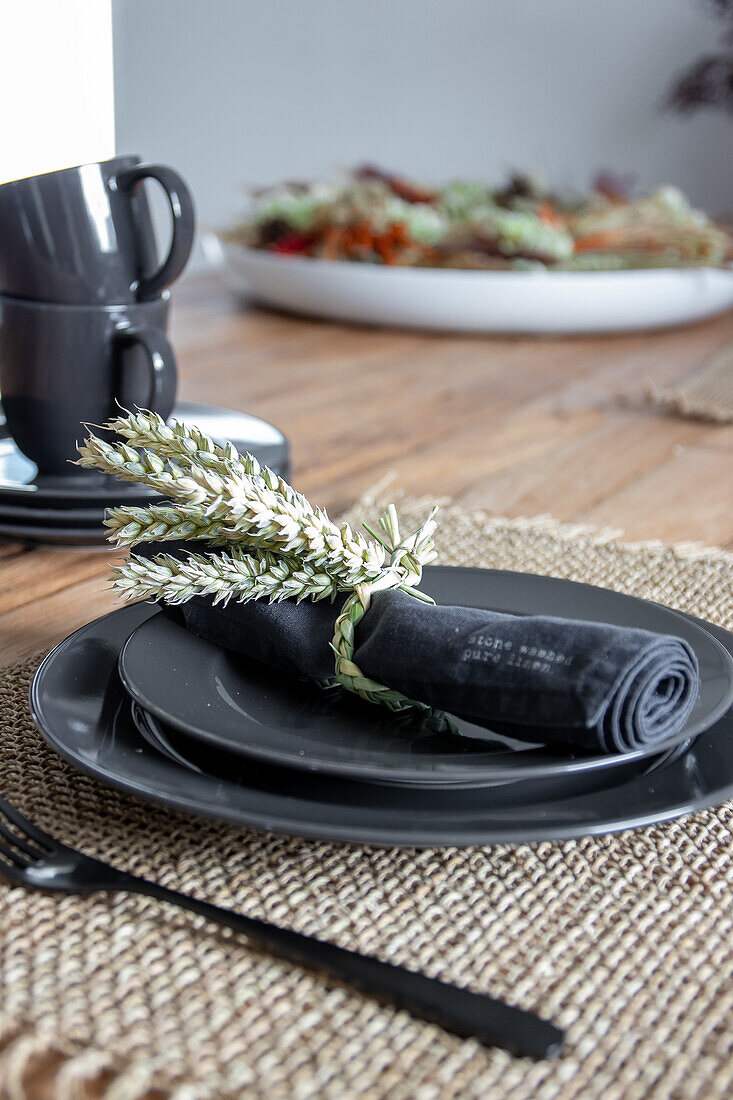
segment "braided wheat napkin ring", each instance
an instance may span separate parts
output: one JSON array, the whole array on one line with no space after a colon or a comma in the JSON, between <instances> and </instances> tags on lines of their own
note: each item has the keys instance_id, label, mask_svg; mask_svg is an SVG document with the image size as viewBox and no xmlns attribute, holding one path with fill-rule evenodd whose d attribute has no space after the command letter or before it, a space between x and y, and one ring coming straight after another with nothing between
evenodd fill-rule
<instances>
[{"instance_id":1,"label":"braided wheat napkin ring","mask_svg":"<svg viewBox=\"0 0 733 1100\"><path fill-rule=\"evenodd\" d=\"M436 729L448 729L451 724L446 714L422 702L415 700L364 675L354 660L355 630L371 606L372 596L379 592L398 588L421 601L433 604L432 598L416 589L422 577L422 566L434 557L432 536L435 528L435 508L422 527L414 534L403 540L400 536L398 518L393 504L378 519L384 533L379 533L365 525L370 534L391 554L389 564L378 579L370 583L359 583L347 598L335 623L335 632L331 644L335 657L335 680L344 689L354 693L366 701L383 706L396 713L410 710L423 712L423 719Z\"/></svg>"}]
</instances>

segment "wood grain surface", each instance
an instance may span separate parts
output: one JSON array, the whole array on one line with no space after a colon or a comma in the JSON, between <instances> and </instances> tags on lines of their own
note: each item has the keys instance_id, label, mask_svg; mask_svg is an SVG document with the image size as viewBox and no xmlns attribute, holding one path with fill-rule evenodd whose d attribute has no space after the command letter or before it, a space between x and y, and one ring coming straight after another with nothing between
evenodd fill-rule
<instances>
[{"instance_id":1,"label":"wood grain surface","mask_svg":"<svg viewBox=\"0 0 733 1100\"><path fill-rule=\"evenodd\" d=\"M733 340L733 314L682 329L642 335L564 338L456 336L368 329L294 318L244 305L212 276L184 280L174 294L172 337L179 358L181 397L243 409L274 422L292 441L295 485L335 514L387 473L395 472L395 485L409 494L449 496L467 506L510 516L550 514L559 519L621 529L628 538L699 542L733 547L733 427L686 420L648 406L644 397L648 385L672 386ZM5 664L52 644L78 626L118 603L108 588L108 553L47 549L28 550L9 542L0 545L0 661Z\"/></svg>"}]
</instances>

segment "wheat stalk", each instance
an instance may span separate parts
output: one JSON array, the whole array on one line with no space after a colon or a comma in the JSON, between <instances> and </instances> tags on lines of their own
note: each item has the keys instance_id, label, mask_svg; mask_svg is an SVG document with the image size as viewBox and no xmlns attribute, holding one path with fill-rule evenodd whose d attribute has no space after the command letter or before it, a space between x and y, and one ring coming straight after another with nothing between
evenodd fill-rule
<instances>
[{"instance_id":1,"label":"wheat stalk","mask_svg":"<svg viewBox=\"0 0 733 1100\"><path fill-rule=\"evenodd\" d=\"M237 537L224 523L213 523L203 518L195 508L168 504L152 504L146 507L129 506L106 509L104 523L109 532L108 539L118 547L130 548L141 543L164 541L179 541L188 539L227 540Z\"/></svg>"},{"instance_id":2,"label":"wheat stalk","mask_svg":"<svg viewBox=\"0 0 733 1100\"><path fill-rule=\"evenodd\" d=\"M127 599L156 599L171 604L180 604L198 596L212 596L214 604L226 604L233 598L236 602L263 599L273 603L292 598L299 602L307 598L315 601L334 596L337 590L332 577L297 559L256 551L246 553L234 547L224 553L192 554L182 559L163 553L149 559L132 554L123 564L114 567L115 587Z\"/></svg>"},{"instance_id":3,"label":"wheat stalk","mask_svg":"<svg viewBox=\"0 0 733 1100\"><path fill-rule=\"evenodd\" d=\"M333 643L336 681L369 701L397 710L427 707L365 677L354 661L354 629L368 609L374 593L397 587L420 599L430 600L417 590L423 566L434 558L433 537L436 527L435 508L416 532L403 538L393 504L379 517L379 531L366 527L370 539L345 524L335 525L325 512L249 454L240 455L231 443L219 445L195 427L174 421L167 425L158 415L140 410L113 418L103 427L118 436L111 442L91 433L79 449L79 465L149 487L170 500L145 507L122 507L109 510L105 521L114 544L131 548L140 543L195 540L226 547L219 553L191 553L182 559L163 552L151 558L131 554L123 564L114 567L114 586L126 599L154 599L177 605L199 596L211 597L216 605L264 598L269 601L335 598L338 593L349 593L336 622Z\"/></svg>"},{"instance_id":4,"label":"wheat stalk","mask_svg":"<svg viewBox=\"0 0 733 1100\"><path fill-rule=\"evenodd\" d=\"M243 544L284 554L296 554L303 559L326 567L331 574L350 585L376 580L384 569L385 549L379 543L369 541L345 524L338 526L331 521L324 510L313 507L304 496L287 487L285 492L279 485L282 479L266 468L261 468L252 456L248 456L251 473L201 465L192 454L183 459L160 454L148 447L135 448L127 442L111 443L92 434L79 449L79 465L112 474L124 480L143 484L171 498L179 506L181 523L193 522L202 533L208 525L220 535L222 523L227 534ZM129 518L141 528L154 525L159 517L151 513L148 518L139 509ZM116 509L113 529L121 530L126 509ZM120 423L119 418L104 427ZM138 412L137 419L149 414Z\"/></svg>"},{"instance_id":5,"label":"wheat stalk","mask_svg":"<svg viewBox=\"0 0 733 1100\"><path fill-rule=\"evenodd\" d=\"M124 437L130 446L152 450L159 456L176 460L180 465L191 464L213 469L222 476L242 476L261 477L269 488L280 493L293 503L297 503L302 507L311 507L306 498L295 490L282 478L267 467L262 467L252 454L241 455L230 441L220 446L195 426L178 421L174 417L167 423L158 414L138 412L114 418L105 425L108 429Z\"/></svg>"}]
</instances>

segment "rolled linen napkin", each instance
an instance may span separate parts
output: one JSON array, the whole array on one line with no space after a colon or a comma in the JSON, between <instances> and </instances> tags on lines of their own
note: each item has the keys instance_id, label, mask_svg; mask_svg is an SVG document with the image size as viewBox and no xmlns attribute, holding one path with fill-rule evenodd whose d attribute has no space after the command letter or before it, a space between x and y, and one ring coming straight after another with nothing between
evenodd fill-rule
<instances>
[{"instance_id":1,"label":"rolled linen napkin","mask_svg":"<svg viewBox=\"0 0 733 1100\"><path fill-rule=\"evenodd\" d=\"M416 531L401 534L397 509L390 503L379 517L377 527L356 533L347 523L335 524L325 512L250 455L240 455L231 443L217 443L195 427L140 410L107 421L112 440L91 434L79 448L79 466L108 473L171 498L148 506L110 509L104 518L112 542L138 551L113 567L115 587L128 598L156 598L184 608L178 613L190 630L252 657L318 680L333 678L371 703L409 712L417 703L534 741L568 741L608 754L660 743L682 729L696 699L699 676L695 655L682 639L608 625L540 617L520 617L469 608L424 606L415 596L425 566L434 559L435 508ZM332 665L331 640L337 654Z\"/></svg>"},{"instance_id":2,"label":"rolled linen napkin","mask_svg":"<svg viewBox=\"0 0 733 1100\"><path fill-rule=\"evenodd\" d=\"M451 714L520 739L550 744L571 743L602 753L625 753L669 739L683 729L697 696L699 681L697 660L690 646L680 638L606 624L547 617L514 616L478 609L424 604L398 589L377 594L356 631L355 662L366 676ZM342 601L269 603L260 601L213 606L211 597L198 597L165 612L179 618L196 635L283 670L320 681L334 676L334 657L329 645ZM150 546L143 551L150 556L160 547Z\"/></svg>"}]
</instances>

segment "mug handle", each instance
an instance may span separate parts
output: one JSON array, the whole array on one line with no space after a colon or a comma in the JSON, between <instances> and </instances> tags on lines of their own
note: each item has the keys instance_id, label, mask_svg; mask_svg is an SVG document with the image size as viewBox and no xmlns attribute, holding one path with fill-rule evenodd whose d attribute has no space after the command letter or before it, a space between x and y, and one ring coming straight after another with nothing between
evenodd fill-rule
<instances>
[{"instance_id":1,"label":"mug handle","mask_svg":"<svg viewBox=\"0 0 733 1100\"><path fill-rule=\"evenodd\" d=\"M117 186L131 194L147 179L154 179L161 185L169 201L173 222L173 232L168 256L154 273L141 276L137 289L137 298L143 300L155 297L176 280L185 267L193 246L195 226L195 209L190 191L178 173L169 167L153 164L140 164L117 174Z\"/></svg>"},{"instance_id":2,"label":"mug handle","mask_svg":"<svg viewBox=\"0 0 733 1100\"><path fill-rule=\"evenodd\" d=\"M167 418L172 410L175 401L177 382L177 369L175 355L171 346L165 335L158 329L147 326L133 326L117 330L115 340L122 349L139 343L147 353L150 370L150 389L147 401L140 406Z\"/></svg>"}]
</instances>

